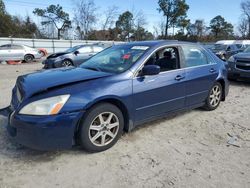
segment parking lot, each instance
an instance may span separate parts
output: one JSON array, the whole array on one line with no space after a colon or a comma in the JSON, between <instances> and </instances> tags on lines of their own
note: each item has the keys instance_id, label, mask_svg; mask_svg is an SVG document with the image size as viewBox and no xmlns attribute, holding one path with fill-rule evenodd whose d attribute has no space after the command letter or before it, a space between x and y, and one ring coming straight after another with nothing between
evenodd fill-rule
<instances>
[{"instance_id":1,"label":"parking lot","mask_svg":"<svg viewBox=\"0 0 250 188\"><path fill-rule=\"evenodd\" d=\"M198 109L146 124L130 133L125 133L120 141L112 148L102 153L90 154L85 152L78 148L66 151L50 152L40 152L28 149L14 143L8 138L5 127L7 122L5 117L0 116L0 187L122 187L242 187L250 187L250 107L250 83L244 82L232 82L228 98L217 110L209 112ZM13 66L7 65L0 65L0 108L8 106L11 98L11 90L15 83L17 76L42 69L41 63L32 63ZM231 136L239 137L234 146L226 144Z\"/></svg>"}]
</instances>

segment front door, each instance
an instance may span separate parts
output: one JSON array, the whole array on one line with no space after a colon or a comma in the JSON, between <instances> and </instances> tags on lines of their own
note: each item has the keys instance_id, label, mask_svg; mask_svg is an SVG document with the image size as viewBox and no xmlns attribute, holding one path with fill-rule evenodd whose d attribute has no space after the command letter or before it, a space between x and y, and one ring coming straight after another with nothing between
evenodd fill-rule
<instances>
[{"instance_id":1,"label":"front door","mask_svg":"<svg viewBox=\"0 0 250 188\"><path fill-rule=\"evenodd\" d=\"M161 67L161 73L157 75L151 76L138 76L133 79L133 102L135 113L135 123L139 123L151 118L173 111L175 111L184 108L185 102L185 71L182 69L180 69L179 60L179 55L178 48L172 47L168 47L158 51L146 62L144 66L149 64L153 64L157 65Z\"/></svg>"}]
</instances>

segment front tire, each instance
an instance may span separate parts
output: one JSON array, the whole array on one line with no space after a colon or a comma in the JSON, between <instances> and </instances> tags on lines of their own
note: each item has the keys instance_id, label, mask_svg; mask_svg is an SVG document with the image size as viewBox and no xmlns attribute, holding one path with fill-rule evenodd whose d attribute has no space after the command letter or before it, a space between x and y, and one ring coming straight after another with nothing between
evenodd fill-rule
<instances>
[{"instance_id":1,"label":"front tire","mask_svg":"<svg viewBox=\"0 0 250 188\"><path fill-rule=\"evenodd\" d=\"M101 103L91 108L86 114L80 124L79 135L79 140L81 145L84 150L91 152L99 152L104 151L112 147L118 140L121 136L124 126L124 118L122 113L119 108L109 103Z\"/></svg>"},{"instance_id":2,"label":"front tire","mask_svg":"<svg viewBox=\"0 0 250 188\"><path fill-rule=\"evenodd\" d=\"M67 60L63 60L62 65L62 67L68 67L73 66L73 63L71 61L66 59Z\"/></svg>"},{"instance_id":3,"label":"front tire","mask_svg":"<svg viewBox=\"0 0 250 188\"><path fill-rule=\"evenodd\" d=\"M205 104L204 108L209 111L215 110L220 104L222 97L223 92L221 84L218 82L216 82L211 89L209 93L209 95L206 100L206 104Z\"/></svg>"}]
</instances>

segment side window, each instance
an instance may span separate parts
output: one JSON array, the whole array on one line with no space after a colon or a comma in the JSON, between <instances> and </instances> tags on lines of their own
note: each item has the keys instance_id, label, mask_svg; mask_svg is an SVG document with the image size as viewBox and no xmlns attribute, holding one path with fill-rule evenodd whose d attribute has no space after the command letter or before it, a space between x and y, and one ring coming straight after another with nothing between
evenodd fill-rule
<instances>
[{"instance_id":1,"label":"side window","mask_svg":"<svg viewBox=\"0 0 250 188\"><path fill-rule=\"evenodd\" d=\"M169 71L177 69L179 69L179 56L178 49L175 47L167 47L162 49L161 49L155 52L149 59L146 63L145 65L157 65L161 68L161 72Z\"/></svg>"},{"instance_id":2,"label":"side window","mask_svg":"<svg viewBox=\"0 0 250 188\"><path fill-rule=\"evenodd\" d=\"M91 53L92 52L92 48L90 46L86 46L81 48L78 50L80 53Z\"/></svg>"},{"instance_id":3,"label":"side window","mask_svg":"<svg viewBox=\"0 0 250 188\"><path fill-rule=\"evenodd\" d=\"M103 50L103 48L98 46L94 46L93 49L95 53L97 53Z\"/></svg>"},{"instance_id":4,"label":"side window","mask_svg":"<svg viewBox=\"0 0 250 188\"><path fill-rule=\"evenodd\" d=\"M11 49L17 50L22 49L23 49L23 47L19 45L11 45Z\"/></svg>"},{"instance_id":5,"label":"side window","mask_svg":"<svg viewBox=\"0 0 250 188\"><path fill-rule=\"evenodd\" d=\"M207 57L199 48L192 46L184 46L183 49L185 60L185 67L192 67L204 65L209 64L208 58Z\"/></svg>"},{"instance_id":6,"label":"side window","mask_svg":"<svg viewBox=\"0 0 250 188\"><path fill-rule=\"evenodd\" d=\"M0 46L0 49L3 50L10 49L11 45L9 44L5 45Z\"/></svg>"}]
</instances>

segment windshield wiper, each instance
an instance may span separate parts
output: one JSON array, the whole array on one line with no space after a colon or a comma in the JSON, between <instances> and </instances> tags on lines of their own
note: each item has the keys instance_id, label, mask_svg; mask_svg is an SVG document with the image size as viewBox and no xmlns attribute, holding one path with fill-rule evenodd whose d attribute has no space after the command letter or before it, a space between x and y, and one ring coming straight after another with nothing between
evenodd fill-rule
<instances>
[{"instance_id":1,"label":"windshield wiper","mask_svg":"<svg viewBox=\"0 0 250 188\"><path fill-rule=\"evenodd\" d=\"M85 67L83 66L84 69L94 70L95 71L101 72L103 71L99 68L95 67L86 67L88 66Z\"/></svg>"}]
</instances>

